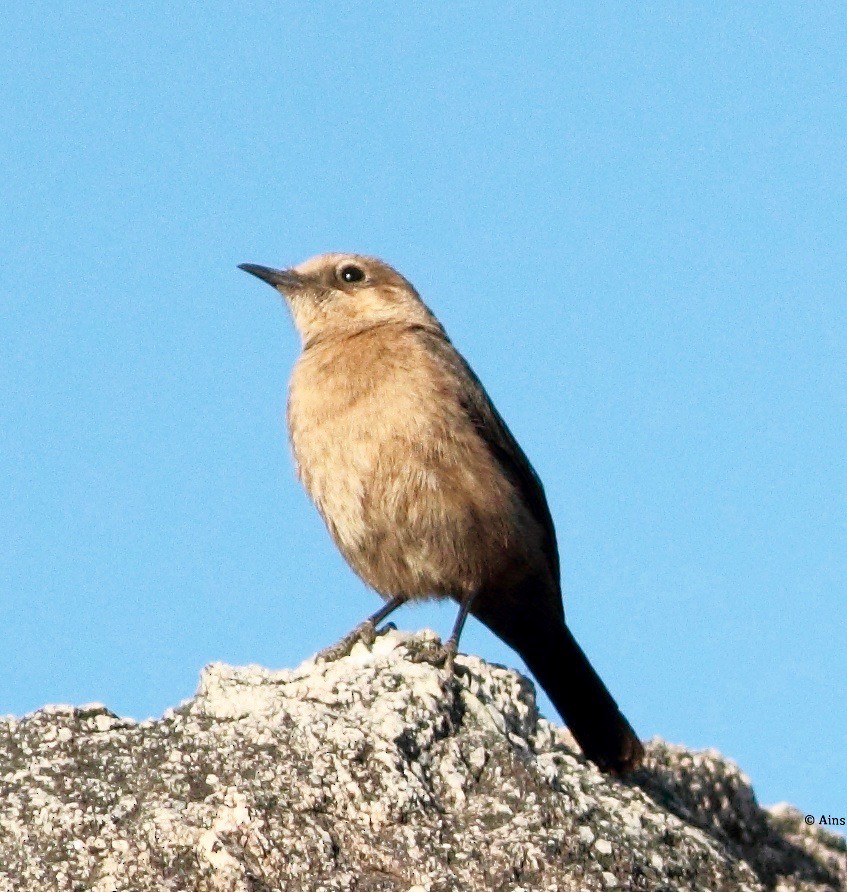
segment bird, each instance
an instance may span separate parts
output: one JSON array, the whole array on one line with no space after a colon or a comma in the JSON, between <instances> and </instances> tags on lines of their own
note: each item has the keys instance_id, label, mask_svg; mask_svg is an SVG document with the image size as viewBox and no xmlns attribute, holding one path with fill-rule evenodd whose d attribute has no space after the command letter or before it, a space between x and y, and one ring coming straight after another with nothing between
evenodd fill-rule
<instances>
[{"instance_id":1,"label":"bird","mask_svg":"<svg viewBox=\"0 0 847 892\"><path fill-rule=\"evenodd\" d=\"M334 542L354 572L384 599L384 606L323 655L328 659L346 654L357 640L373 640L376 627L401 605L426 599L452 599L460 606L451 636L431 659L451 670L466 617L474 616L521 656L564 720L585 756L604 771L620 775L639 767L645 748L565 623L556 533L542 482L470 366L454 346L441 324L406 277L378 258L351 253L327 253L286 269L244 263L238 267L272 286L283 296L302 343L289 380L287 415L290 442L298 476L321 515Z\"/></svg>"}]
</instances>

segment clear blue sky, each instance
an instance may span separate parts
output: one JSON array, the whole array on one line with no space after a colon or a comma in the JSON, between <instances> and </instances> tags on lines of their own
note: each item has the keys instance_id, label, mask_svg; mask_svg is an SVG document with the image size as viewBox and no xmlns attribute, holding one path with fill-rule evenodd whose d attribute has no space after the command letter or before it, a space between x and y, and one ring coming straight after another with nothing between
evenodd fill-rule
<instances>
[{"instance_id":1,"label":"clear blue sky","mask_svg":"<svg viewBox=\"0 0 847 892\"><path fill-rule=\"evenodd\" d=\"M329 249L382 255L414 281L478 373L545 482L559 536L568 616L577 635L639 731L697 747L715 746L741 763L765 803L787 799L809 813L847 814L847 633L845 627L847 436L847 12L841 2L752 4L438 4L435 13L407 3L301 3L10 4L0 33L2 172L0 343L0 712L22 713L48 702L102 701L121 714L155 715L193 692L200 668L213 659L288 668L342 635L379 603L345 567L294 477L284 430L285 382L299 346L281 300L235 267L242 261L284 266ZM462 648L514 666L513 654L472 621ZM450 629L454 610L428 607L399 614L400 627Z\"/></svg>"}]
</instances>

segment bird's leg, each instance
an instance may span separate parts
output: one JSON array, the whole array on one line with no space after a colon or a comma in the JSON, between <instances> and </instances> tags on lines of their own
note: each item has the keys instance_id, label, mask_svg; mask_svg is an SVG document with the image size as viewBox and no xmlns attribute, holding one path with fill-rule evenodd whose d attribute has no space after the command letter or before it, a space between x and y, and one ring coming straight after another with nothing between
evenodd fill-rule
<instances>
[{"instance_id":1,"label":"bird's leg","mask_svg":"<svg viewBox=\"0 0 847 892\"><path fill-rule=\"evenodd\" d=\"M360 641L369 647L375 642L377 625L405 602L404 598L396 597L386 603L382 607L335 644L320 651L315 658L316 662L330 662L349 655L355 645Z\"/></svg>"},{"instance_id":2,"label":"bird's leg","mask_svg":"<svg viewBox=\"0 0 847 892\"><path fill-rule=\"evenodd\" d=\"M470 596L460 602L459 612L449 639L443 644L422 649L412 656L412 662L427 662L437 666L442 666L448 673L453 674L455 657L457 653L460 636L474 598Z\"/></svg>"}]
</instances>

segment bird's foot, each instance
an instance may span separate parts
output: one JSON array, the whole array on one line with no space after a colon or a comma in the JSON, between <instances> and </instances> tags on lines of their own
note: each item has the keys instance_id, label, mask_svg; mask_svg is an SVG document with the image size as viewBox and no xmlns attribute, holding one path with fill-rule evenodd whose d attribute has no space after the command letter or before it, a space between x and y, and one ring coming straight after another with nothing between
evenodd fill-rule
<instances>
[{"instance_id":1,"label":"bird's foot","mask_svg":"<svg viewBox=\"0 0 847 892\"><path fill-rule=\"evenodd\" d=\"M458 643L455 639L451 638L445 643L427 642L419 646L410 656L411 661L417 663L425 662L444 669L448 674L453 674L455 659L457 653Z\"/></svg>"},{"instance_id":2,"label":"bird's foot","mask_svg":"<svg viewBox=\"0 0 847 892\"><path fill-rule=\"evenodd\" d=\"M315 657L315 663L330 662L340 659L349 655L356 644L360 642L368 647L372 646L376 638L376 630L373 621L367 620L357 627L335 644L328 647L318 652Z\"/></svg>"}]
</instances>

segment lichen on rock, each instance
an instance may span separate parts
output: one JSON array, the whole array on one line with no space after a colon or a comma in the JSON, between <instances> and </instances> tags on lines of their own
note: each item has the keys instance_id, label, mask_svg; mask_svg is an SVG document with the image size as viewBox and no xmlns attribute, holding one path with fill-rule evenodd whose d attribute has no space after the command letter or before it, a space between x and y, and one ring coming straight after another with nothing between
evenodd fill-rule
<instances>
[{"instance_id":1,"label":"lichen on rock","mask_svg":"<svg viewBox=\"0 0 847 892\"><path fill-rule=\"evenodd\" d=\"M844 840L803 824L801 815L785 806L773 812L760 808L743 773L716 752L695 753L656 740L649 744L646 765L626 781L605 776L584 760L566 730L539 717L532 685L517 673L470 656L458 656L455 675L411 658L432 636L387 632L333 663L305 663L291 672L215 664L204 669L197 695L158 719L139 722L119 718L101 705L45 708L21 719L0 720L0 891L90 889L99 892L162 890L425 890L702 890L847 890Z\"/></svg>"}]
</instances>

